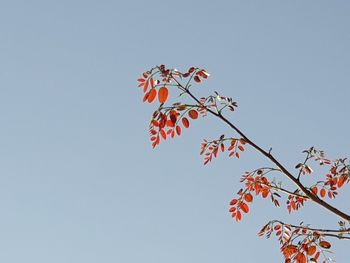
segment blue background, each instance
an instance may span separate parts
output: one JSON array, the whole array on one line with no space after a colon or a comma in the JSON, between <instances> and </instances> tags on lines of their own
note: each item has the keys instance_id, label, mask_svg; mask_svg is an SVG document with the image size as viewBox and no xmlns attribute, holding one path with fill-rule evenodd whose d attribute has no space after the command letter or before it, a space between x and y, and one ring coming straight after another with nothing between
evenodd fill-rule
<instances>
[{"instance_id":1,"label":"blue background","mask_svg":"<svg viewBox=\"0 0 350 263\"><path fill-rule=\"evenodd\" d=\"M0 258L1 262L13 263L112 262L183 263L202 262L283 262L277 239L257 238L257 232L269 219L280 219L297 224L302 221L317 227L337 228L338 218L317 205L309 203L301 210L289 216L286 208L275 209L271 203L257 198L243 221L237 224L229 217L228 203L240 187L239 179L243 172L269 163L249 148L239 161L221 157L205 168L198 153L202 138L215 138L223 134L233 136L225 125L210 117L191 123L191 129L184 131L183 135L152 150L148 139L147 124L154 107L142 103L142 93L136 86L139 75L152 66L161 63L184 70L193 65L205 68L212 76L194 91L198 96L209 95L215 90L238 101L240 108L229 118L252 139L266 149L273 147L273 153L293 171L295 164L303 160L301 151L313 145L326 151L330 158L350 156L349 126L350 40L350 5L348 1L71 1L0 1ZM348 262L348 241L333 241L336 262ZM349 214L349 190L341 190L340 198L331 202ZM323 178L324 172L311 175L316 180Z\"/></svg>"}]
</instances>

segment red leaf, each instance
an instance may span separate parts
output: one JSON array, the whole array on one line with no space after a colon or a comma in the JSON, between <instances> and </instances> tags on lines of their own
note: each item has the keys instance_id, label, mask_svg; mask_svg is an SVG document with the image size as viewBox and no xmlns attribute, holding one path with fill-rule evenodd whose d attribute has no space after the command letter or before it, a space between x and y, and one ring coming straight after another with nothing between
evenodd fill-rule
<instances>
[{"instance_id":1,"label":"red leaf","mask_svg":"<svg viewBox=\"0 0 350 263\"><path fill-rule=\"evenodd\" d=\"M242 216L241 217L241 213L242 212L238 211L237 210L236 219L237 222L241 220Z\"/></svg>"},{"instance_id":2,"label":"red leaf","mask_svg":"<svg viewBox=\"0 0 350 263\"><path fill-rule=\"evenodd\" d=\"M316 246L310 246L307 251L307 253L310 257L311 256L316 252Z\"/></svg>"},{"instance_id":3,"label":"red leaf","mask_svg":"<svg viewBox=\"0 0 350 263\"><path fill-rule=\"evenodd\" d=\"M295 258L296 262L297 263L306 263L307 261L306 256L302 253L299 252L296 256Z\"/></svg>"},{"instance_id":4,"label":"red leaf","mask_svg":"<svg viewBox=\"0 0 350 263\"><path fill-rule=\"evenodd\" d=\"M208 73L204 70L199 70L201 71L197 72L198 75L206 79L208 78L209 74L210 73Z\"/></svg>"},{"instance_id":5,"label":"red leaf","mask_svg":"<svg viewBox=\"0 0 350 263\"><path fill-rule=\"evenodd\" d=\"M182 118L182 123L185 128L189 128L189 122L187 118L185 117Z\"/></svg>"},{"instance_id":6,"label":"red leaf","mask_svg":"<svg viewBox=\"0 0 350 263\"><path fill-rule=\"evenodd\" d=\"M149 82L148 80L147 80L144 85L144 90L142 91L146 92L148 88Z\"/></svg>"},{"instance_id":7,"label":"red leaf","mask_svg":"<svg viewBox=\"0 0 350 263\"><path fill-rule=\"evenodd\" d=\"M240 151L244 151L244 147L240 145L239 144L238 148Z\"/></svg>"},{"instance_id":8,"label":"red leaf","mask_svg":"<svg viewBox=\"0 0 350 263\"><path fill-rule=\"evenodd\" d=\"M348 178L344 175L342 175L339 179L337 185L340 189L344 184L347 179Z\"/></svg>"},{"instance_id":9,"label":"red leaf","mask_svg":"<svg viewBox=\"0 0 350 263\"><path fill-rule=\"evenodd\" d=\"M193 73L191 72L195 71L195 67L190 67L188 71L189 73Z\"/></svg>"},{"instance_id":10,"label":"red leaf","mask_svg":"<svg viewBox=\"0 0 350 263\"><path fill-rule=\"evenodd\" d=\"M274 231L275 229L276 231L280 229L281 227L281 225L277 225L274 227Z\"/></svg>"},{"instance_id":11,"label":"red leaf","mask_svg":"<svg viewBox=\"0 0 350 263\"><path fill-rule=\"evenodd\" d=\"M321 197L325 197L326 193L326 191L323 187L320 192Z\"/></svg>"},{"instance_id":12,"label":"red leaf","mask_svg":"<svg viewBox=\"0 0 350 263\"><path fill-rule=\"evenodd\" d=\"M181 133L181 127L180 126L176 126L176 132L180 137Z\"/></svg>"},{"instance_id":13,"label":"red leaf","mask_svg":"<svg viewBox=\"0 0 350 263\"><path fill-rule=\"evenodd\" d=\"M311 190L316 196L318 191L318 190L317 186L315 186L311 188Z\"/></svg>"},{"instance_id":14,"label":"red leaf","mask_svg":"<svg viewBox=\"0 0 350 263\"><path fill-rule=\"evenodd\" d=\"M248 213L249 211L249 207L246 203L242 203L240 206L241 210L245 213Z\"/></svg>"},{"instance_id":15,"label":"red leaf","mask_svg":"<svg viewBox=\"0 0 350 263\"><path fill-rule=\"evenodd\" d=\"M197 111L192 109L192 111L191 109L188 113L189 117L193 119L197 119L198 117L198 112Z\"/></svg>"},{"instance_id":16,"label":"red leaf","mask_svg":"<svg viewBox=\"0 0 350 263\"><path fill-rule=\"evenodd\" d=\"M168 97L168 89L165 87L161 87L159 90L158 95L158 99L160 103L165 103L167 101Z\"/></svg>"},{"instance_id":17,"label":"red leaf","mask_svg":"<svg viewBox=\"0 0 350 263\"><path fill-rule=\"evenodd\" d=\"M194 81L198 83L202 82L201 81L199 77L198 76L194 76Z\"/></svg>"},{"instance_id":18,"label":"red leaf","mask_svg":"<svg viewBox=\"0 0 350 263\"><path fill-rule=\"evenodd\" d=\"M231 207L232 206L236 204L238 200L236 199L232 199L230 203Z\"/></svg>"},{"instance_id":19,"label":"red leaf","mask_svg":"<svg viewBox=\"0 0 350 263\"><path fill-rule=\"evenodd\" d=\"M162 129L161 128L160 133L164 140L166 140L166 136L167 138L165 131Z\"/></svg>"},{"instance_id":20,"label":"red leaf","mask_svg":"<svg viewBox=\"0 0 350 263\"><path fill-rule=\"evenodd\" d=\"M249 193L248 192L245 196L245 201L250 202L254 201L253 200L253 196Z\"/></svg>"},{"instance_id":21,"label":"red leaf","mask_svg":"<svg viewBox=\"0 0 350 263\"><path fill-rule=\"evenodd\" d=\"M173 121L171 120L167 120L166 122L166 126L170 127L174 127L175 125Z\"/></svg>"},{"instance_id":22,"label":"red leaf","mask_svg":"<svg viewBox=\"0 0 350 263\"><path fill-rule=\"evenodd\" d=\"M141 78L137 79L138 82L145 82L145 79Z\"/></svg>"},{"instance_id":23,"label":"red leaf","mask_svg":"<svg viewBox=\"0 0 350 263\"><path fill-rule=\"evenodd\" d=\"M156 88L155 87L154 80L151 76L150 80L150 84L152 89Z\"/></svg>"},{"instance_id":24,"label":"red leaf","mask_svg":"<svg viewBox=\"0 0 350 263\"><path fill-rule=\"evenodd\" d=\"M329 242L325 241L320 241L319 244L322 248L328 249L332 246L331 245Z\"/></svg>"},{"instance_id":25,"label":"red leaf","mask_svg":"<svg viewBox=\"0 0 350 263\"><path fill-rule=\"evenodd\" d=\"M223 143L220 145L220 148L223 153L225 151L225 147Z\"/></svg>"},{"instance_id":26,"label":"red leaf","mask_svg":"<svg viewBox=\"0 0 350 263\"><path fill-rule=\"evenodd\" d=\"M148 92L148 97L147 99L149 103L152 103L154 100L157 94L157 93L156 89L151 89L149 93Z\"/></svg>"},{"instance_id":27,"label":"red leaf","mask_svg":"<svg viewBox=\"0 0 350 263\"><path fill-rule=\"evenodd\" d=\"M269 190L268 189L264 189L262 193L262 197L265 198L269 195Z\"/></svg>"},{"instance_id":28,"label":"red leaf","mask_svg":"<svg viewBox=\"0 0 350 263\"><path fill-rule=\"evenodd\" d=\"M145 94L143 98L143 102L147 101L149 96L149 92L145 93Z\"/></svg>"}]
</instances>

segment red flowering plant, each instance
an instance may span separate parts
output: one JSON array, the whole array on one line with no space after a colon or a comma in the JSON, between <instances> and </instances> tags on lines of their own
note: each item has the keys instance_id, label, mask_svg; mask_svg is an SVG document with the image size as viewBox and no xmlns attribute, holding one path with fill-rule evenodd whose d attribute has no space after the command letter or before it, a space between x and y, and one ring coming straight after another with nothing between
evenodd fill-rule
<instances>
[{"instance_id":1,"label":"red flowering plant","mask_svg":"<svg viewBox=\"0 0 350 263\"><path fill-rule=\"evenodd\" d=\"M350 182L350 166L346 159L337 159L332 161L326 158L324 152L311 147L303 152L306 156L303 162L297 164L295 174L290 171L269 151L263 149L250 139L232 122L224 114L224 110L235 111L237 103L230 98L221 95L216 91L210 96L197 98L192 92L192 88L209 77L208 72L202 68L191 67L185 72L167 68L163 65L158 65L143 73L137 81L144 94L143 101L150 103L158 101L158 106L152 115L149 125L150 140L153 148L159 145L161 141L181 135L183 130L190 127L190 122L209 114L228 125L233 131L234 137L227 137L223 135L213 140L204 140L201 146L200 154L204 156L204 165L208 164L221 153L227 152L230 158L240 158L246 147L251 147L267 158L272 165L271 167L262 167L249 172L245 172L241 178L242 187L231 201L229 211L233 219L238 222L242 220L244 214L248 214L250 210L250 205L256 197L268 198L277 207L281 206L281 201L285 199L286 207L289 213L302 208L305 202L313 202L323 207L340 218L337 228L331 229L314 228L307 224L294 225L277 220L270 221L260 230L259 235L269 237L274 233L278 238L281 250L286 262L302 263L307 262L330 262L331 260L326 253L330 251L331 245L330 238L344 239L350 240L350 216L344 212L339 210L330 203L330 199L337 198L338 190ZM301 177L313 173L310 163L312 160L326 170L324 179L308 186L301 182ZM294 189L283 188L282 184L270 179L271 173L280 173L293 183ZM179 94L180 98L187 96L191 102L169 102L169 96L174 93Z\"/></svg>"}]
</instances>

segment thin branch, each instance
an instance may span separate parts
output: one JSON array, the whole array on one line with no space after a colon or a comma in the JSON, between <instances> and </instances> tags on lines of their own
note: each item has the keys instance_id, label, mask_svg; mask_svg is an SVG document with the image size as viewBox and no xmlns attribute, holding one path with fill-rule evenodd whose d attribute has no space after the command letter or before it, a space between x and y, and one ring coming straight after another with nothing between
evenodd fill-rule
<instances>
[{"instance_id":1,"label":"thin branch","mask_svg":"<svg viewBox=\"0 0 350 263\"><path fill-rule=\"evenodd\" d=\"M303 165L305 165L309 159L310 153L308 152L306 157L303 163ZM297 179L299 182L300 178L302 172L302 169L300 169L298 174Z\"/></svg>"},{"instance_id":2,"label":"thin branch","mask_svg":"<svg viewBox=\"0 0 350 263\"><path fill-rule=\"evenodd\" d=\"M274 220L269 223L280 223L281 225L285 225L294 228L305 229L307 230L319 232L326 233L341 233L345 234L350 233L350 228L344 229L329 229L313 228L305 226L299 225L287 224L279 220Z\"/></svg>"},{"instance_id":3,"label":"thin branch","mask_svg":"<svg viewBox=\"0 0 350 263\"><path fill-rule=\"evenodd\" d=\"M296 196L294 197L299 197L305 199L311 199L308 196L299 194L297 193L292 192L283 188L271 185L271 184L269 185L265 183L262 182L260 183L269 187L278 191L283 192L289 195Z\"/></svg>"},{"instance_id":4,"label":"thin branch","mask_svg":"<svg viewBox=\"0 0 350 263\"><path fill-rule=\"evenodd\" d=\"M347 214L339 210L333 206L322 200L316 195L311 192L295 177L269 152L267 152L256 144L251 140L239 129L231 122L221 114L221 112L217 113L207 107L207 111L224 122L230 127L234 130L249 144L259 152L265 156L279 168L280 168L285 175L307 196L313 201L323 207L345 220L350 221L350 215ZM188 95L200 105L201 105L200 101L187 89L186 91ZM172 77L178 84L181 90L185 89L184 88L181 83L176 80L176 78Z\"/></svg>"}]
</instances>

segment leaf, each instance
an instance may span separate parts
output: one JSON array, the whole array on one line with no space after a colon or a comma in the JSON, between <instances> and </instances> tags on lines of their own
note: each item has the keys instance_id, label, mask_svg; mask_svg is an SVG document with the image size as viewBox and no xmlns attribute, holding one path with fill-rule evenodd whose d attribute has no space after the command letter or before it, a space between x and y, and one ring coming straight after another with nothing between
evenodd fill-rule
<instances>
[{"instance_id":1,"label":"leaf","mask_svg":"<svg viewBox=\"0 0 350 263\"><path fill-rule=\"evenodd\" d=\"M157 94L157 93L156 89L151 89L149 93L148 92L148 97L147 99L149 103L152 103L154 100Z\"/></svg>"},{"instance_id":2,"label":"leaf","mask_svg":"<svg viewBox=\"0 0 350 263\"><path fill-rule=\"evenodd\" d=\"M170 127L174 127L176 125L174 123L171 119L166 121L166 126Z\"/></svg>"},{"instance_id":3,"label":"leaf","mask_svg":"<svg viewBox=\"0 0 350 263\"><path fill-rule=\"evenodd\" d=\"M221 152L224 152L225 150L225 146L223 142L220 146Z\"/></svg>"},{"instance_id":4,"label":"leaf","mask_svg":"<svg viewBox=\"0 0 350 263\"><path fill-rule=\"evenodd\" d=\"M244 147L240 145L239 144L238 148L240 151L244 151Z\"/></svg>"},{"instance_id":5,"label":"leaf","mask_svg":"<svg viewBox=\"0 0 350 263\"><path fill-rule=\"evenodd\" d=\"M322 248L328 249L332 246L331 245L329 242L322 240L324 241L320 241L319 244Z\"/></svg>"},{"instance_id":6,"label":"leaf","mask_svg":"<svg viewBox=\"0 0 350 263\"><path fill-rule=\"evenodd\" d=\"M189 128L189 122L187 118L185 117L182 118L182 123L185 128Z\"/></svg>"},{"instance_id":7,"label":"leaf","mask_svg":"<svg viewBox=\"0 0 350 263\"><path fill-rule=\"evenodd\" d=\"M231 207L232 206L236 204L238 200L236 199L232 199L230 202Z\"/></svg>"},{"instance_id":8,"label":"leaf","mask_svg":"<svg viewBox=\"0 0 350 263\"><path fill-rule=\"evenodd\" d=\"M202 82L201 81L199 77L198 76L194 76L194 81L198 83Z\"/></svg>"},{"instance_id":9,"label":"leaf","mask_svg":"<svg viewBox=\"0 0 350 263\"><path fill-rule=\"evenodd\" d=\"M277 225L274 227L274 231L275 229L276 231L280 229L281 229L281 225Z\"/></svg>"},{"instance_id":10,"label":"leaf","mask_svg":"<svg viewBox=\"0 0 350 263\"><path fill-rule=\"evenodd\" d=\"M164 140L166 140L167 135L166 134L164 130L162 129L161 128L160 133L161 135Z\"/></svg>"},{"instance_id":11,"label":"leaf","mask_svg":"<svg viewBox=\"0 0 350 263\"><path fill-rule=\"evenodd\" d=\"M193 119L197 119L198 117L198 112L195 110L193 109L188 112L189 117Z\"/></svg>"},{"instance_id":12,"label":"leaf","mask_svg":"<svg viewBox=\"0 0 350 263\"><path fill-rule=\"evenodd\" d=\"M307 251L307 253L310 257L311 256L316 252L316 246L310 246Z\"/></svg>"},{"instance_id":13,"label":"leaf","mask_svg":"<svg viewBox=\"0 0 350 263\"><path fill-rule=\"evenodd\" d=\"M249 193L247 193L244 198L246 202L252 202L253 200L253 196Z\"/></svg>"},{"instance_id":14,"label":"leaf","mask_svg":"<svg viewBox=\"0 0 350 263\"><path fill-rule=\"evenodd\" d=\"M249 211L249 207L246 203L242 203L240 206L241 210L245 213L248 213Z\"/></svg>"},{"instance_id":15,"label":"leaf","mask_svg":"<svg viewBox=\"0 0 350 263\"><path fill-rule=\"evenodd\" d=\"M154 79L151 77L150 80L150 84L152 89L156 88L155 87Z\"/></svg>"},{"instance_id":16,"label":"leaf","mask_svg":"<svg viewBox=\"0 0 350 263\"><path fill-rule=\"evenodd\" d=\"M148 79L145 83L144 81L145 85L144 83L144 90L142 91L146 92L148 88L149 84L149 83Z\"/></svg>"},{"instance_id":17,"label":"leaf","mask_svg":"<svg viewBox=\"0 0 350 263\"><path fill-rule=\"evenodd\" d=\"M143 102L147 101L149 96L149 92L145 93L145 94L143 98Z\"/></svg>"},{"instance_id":18,"label":"leaf","mask_svg":"<svg viewBox=\"0 0 350 263\"><path fill-rule=\"evenodd\" d=\"M158 99L160 103L165 103L167 101L168 97L168 89L165 87L161 87L158 92Z\"/></svg>"},{"instance_id":19,"label":"leaf","mask_svg":"<svg viewBox=\"0 0 350 263\"><path fill-rule=\"evenodd\" d=\"M318 190L317 186L315 186L311 188L312 193L316 195L317 195Z\"/></svg>"},{"instance_id":20,"label":"leaf","mask_svg":"<svg viewBox=\"0 0 350 263\"><path fill-rule=\"evenodd\" d=\"M296 262L297 263L306 263L307 261L306 257L303 253L299 252L296 256L295 258Z\"/></svg>"},{"instance_id":21,"label":"leaf","mask_svg":"<svg viewBox=\"0 0 350 263\"><path fill-rule=\"evenodd\" d=\"M181 134L181 127L177 125L176 128L176 132L179 137Z\"/></svg>"},{"instance_id":22,"label":"leaf","mask_svg":"<svg viewBox=\"0 0 350 263\"><path fill-rule=\"evenodd\" d=\"M321 197L325 197L326 193L326 191L323 187L320 192Z\"/></svg>"},{"instance_id":23,"label":"leaf","mask_svg":"<svg viewBox=\"0 0 350 263\"><path fill-rule=\"evenodd\" d=\"M204 70L199 70L201 71L197 72L198 75L206 79L211 75Z\"/></svg>"},{"instance_id":24,"label":"leaf","mask_svg":"<svg viewBox=\"0 0 350 263\"><path fill-rule=\"evenodd\" d=\"M237 222L241 220L242 218L241 212L239 211L237 211L236 218L236 220Z\"/></svg>"},{"instance_id":25,"label":"leaf","mask_svg":"<svg viewBox=\"0 0 350 263\"><path fill-rule=\"evenodd\" d=\"M342 175L339 179L337 183L337 185L340 189L342 187L347 179L348 178L344 175Z\"/></svg>"}]
</instances>

